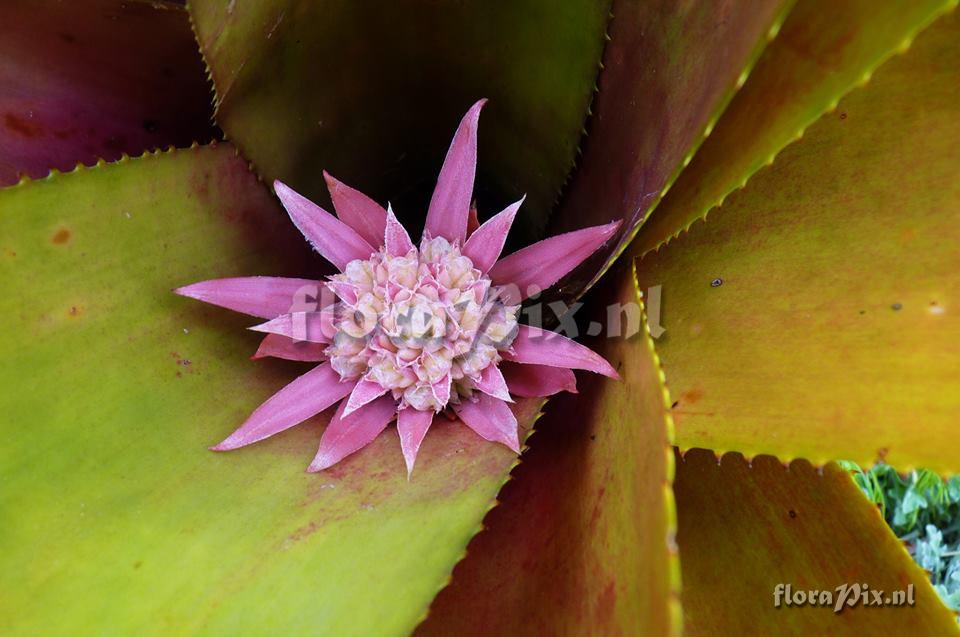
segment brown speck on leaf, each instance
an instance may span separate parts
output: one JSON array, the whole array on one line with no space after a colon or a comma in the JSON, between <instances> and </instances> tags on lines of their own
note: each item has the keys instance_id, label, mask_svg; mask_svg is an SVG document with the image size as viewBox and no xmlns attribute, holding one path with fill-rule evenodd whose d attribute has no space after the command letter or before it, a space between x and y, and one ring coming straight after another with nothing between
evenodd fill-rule
<instances>
[{"instance_id":1,"label":"brown speck on leaf","mask_svg":"<svg viewBox=\"0 0 960 637\"><path fill-rule=\"evenodd\" d=\"M63 245L67 243L71 237L71 231L65 228L62 228L55 232L51 239L52 243L59 245Z\"/></svg>"},{"instance_id":2,"label":"brown speck on leaf","mask_svg":"<svg viewBox=\"0 0 960 637\"><path fill-rule=\"evenodd\" d=\"M791 509L790 511L789 509L789 517L792 518L796 518L797 516L797 514L795 510Z\"/></svg>"}]
</instances>

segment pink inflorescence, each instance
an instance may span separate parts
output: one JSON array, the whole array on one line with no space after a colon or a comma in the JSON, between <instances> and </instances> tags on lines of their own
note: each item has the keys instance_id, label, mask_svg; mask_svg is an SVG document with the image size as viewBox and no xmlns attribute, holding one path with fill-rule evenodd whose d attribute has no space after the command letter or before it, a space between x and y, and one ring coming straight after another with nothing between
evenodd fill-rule
<instances>
[{"instance_id":1,"label":"pink inflorescence","mask_svg":"<svg viewBox=\"0 0 960 637\"><path fill-rule=\"evenodd\" d=\"M448 411L480 436L519 451L518 425L510 405L516 397L535 397L576 390L573 368L617 377L615 370L599 355L565 337L517 322L519 308L527 293L553 285L615 234L620 223L592 227L549 238L501 259L501 251L522 199L480 225L469 220L476 161L477 124L483 100L466 113L452 141L429 206L423 237L418 248L391 211L326 174L338 219L277 180L273 187L292 220L318 252L340 270L325 282L277 277L252 277L209 280L180 288L176 293L269 320L251 329L267 333L256 355L319 363L264 402L237 430L212 449L230 450L266 439L339 403L324 432L310 472L325 469L372 442L394 419L409 476L423 439L437 412ZM304 290L330 289L334 299L303 308Z\"/></svg>"},{"instance_id":2,"label":"pink inflorescence","mask_svg":"<svg viewBox=\"0 0 960 637\"><path fill-rule=\"evenodd\" d=\"M411 246L403 255L394 256L381 249L369 259L350 261L345 272L332 277L340 303L335 322L336 334L326 352L333 369L345 380L363 380L375 384L398 401L398 408L439 411L472 396L490 366L496 367L516 336L519 305L505 306L498 298L498 287L461 252L457 243L437 237L425 239L419 249Z\"/></svg>"}]
</instances>

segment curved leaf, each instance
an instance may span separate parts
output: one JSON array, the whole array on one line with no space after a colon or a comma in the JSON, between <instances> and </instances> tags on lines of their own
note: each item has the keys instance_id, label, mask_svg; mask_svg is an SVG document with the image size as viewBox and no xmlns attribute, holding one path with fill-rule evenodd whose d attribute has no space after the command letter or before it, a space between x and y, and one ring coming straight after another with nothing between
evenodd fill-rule
<instances>
[{"instance_id":1,"label":"curved leaf","mask_svg":"<svg viewBox=\"0 0 960 637\"><path fill-rule=\"evenodd\" d=\"M191 1L190 8L198 38L215 83L218 97L217 122L268 179L280 178L315 201L327 201L322 176L323 169L385 204L388 196L401 217L425 216L428 198L458 120L479 97L491 98L480 121L478 192L483 209L497 210L527 193L524 213L517 221L518 239L538 238L547 213L571 167L595 83L610 2L533 0L436 2L432 0L385 2L378 0L273 0L258 2Z\"/></svg>"},{"instance_id":2,"label":"curved leaf","mask_svg":"<svg viewBox=\"0 0 960 637\"><path fill-rule=\"evenodd\" d=\"M678 577L673 538L675 521L671 489L673 455L669 445L669 401L646 325L642 332L629 338L594 339L593 343L620 371L622 382L584 374L580 379L580 394L556 397L550 404L514 477L501 493L501 503L485 518L486 529L471 541L466 559L457 566L450 586L440 593L416 635L666 635L679 633ZM592 302L600 309L608 303L639 303L630 270L620 267L592 294Z\"/></svg>"},{"instance_id":3,"label":"curved leaf","mask_svg":"<svg viewBox=\"0 0 960 637\"><path fill-rule=\"evenodd\" d=\"M781 149L801 136L803 130L829 109L835 107L839 98L869 77L873 70L897 51L903 51L917 33L950 6L956 6L955 0L902 0L879 2L872 0L801 0L789 15L776 39L764 52L748 80L725 111L710 137L706 140L662 203L657 207L630 248L632 254L643 255L682 231L746 182L751 175L770 162Z\"/></svg>"},{"instance_id":4,"label":"curved leaf","mask_svg":"<svg viewBox=\"0 0 960 637\"><path fill-rule=\"evenodd\" d=\"M960 81L960 16L953 13L920 35L909 53L881 67L868 87L850 94L832 116L820 120L769 169L761 173L704 222L638 262L641 288L662 284L662 322L667 331L657 344L676 399L677 445L807 458L818 465L830 459L850 459L866 466L879 457L903 470L917 466L948 472L960 470L956 425L960 410L958 343L960 339L960 250Z\"/></svg>"},{"instance_id":5,"label":"curved leaf","mask_svg":"<svg viewBox=\"0 0 960 637\"><path fill-rule=\"evenodd\" d=\"M62 2L55 0L6 0L0 6L0 113L0 186L16 183L22 173L36 178L47 174L50 169L70 170L79 162L92 166L99 159L118 160L122 153L139 154L145 150L209 141L214 137L209 104L209 88L184 8L173 3L136 0L91 0L83 2Z\"/></svg>"},{"instance_id":6,"label":"curved leaf","mask_svg":"<svg viewBox=\"0 0 960 637\"><path fill-rule=\"evenodd\" d=\"M610 30L611 40L604 54L604 67L582 160L552 221L552 234L615 220L625 221L619 233L620 241L594 255L569 277L566 289L575 294L604 270L629 242L641 222L665 192L706 135L769 39L773 37L794 0L765 0L742 4L725 0L703 0L696 2L618 0L614 4Z\"/></svg>"},{"instance_id":7,"label":"curved leaf","mask_svg":"<svg viewBox=\"0 0 960 637\"><path fill-rule=\"evenodd\" d=\"M206 449L234 429L258 404L307 368L294 363L250 359L259 336L243 329L251 319L173 295L172 287L217 276L311 274L304 261L319 262L267 192L228 145L141 158L0 190L0 278L6 286L0 302L0 387L0 474L0 610L6 635L139 634L400 634L410 631L447 578L517 457L454 423L438 423L423 440L413 480L408 483L399 441L391 429L366 448L325 473L305 474L329 414L243 450L217 454ZM538 403L527 401L516 408L524 427L531 422Z\"/></svg>"},{"instance_id":8,"label":"curved leaf","mask_svg":"<svg viewBox=\"0 0 960 637\"><path fill-rule=\"evenodd\" d=\"M818 470L799 460L786 467L771 457L757 457L749 464L737 455L728 454L719 463L713 453L695 449L677 461L675 487L678 523L677 541L682 555L684 621L685 635L747 634L756 635L958 635L955 614L944 606L928 580L884 522L878 510L864 497L847 473L832 463ZM857 603L835 613L839 585L864 585L892 601L894 591L913 589L914 605L880 607ZM790 595L813 590L832 592L832 605L774 605L777 585L791 585ZM869 603L875 602L873 594L863 593ZM845 599L854 600L852 591Z\"/></svg>"}]
</instances>

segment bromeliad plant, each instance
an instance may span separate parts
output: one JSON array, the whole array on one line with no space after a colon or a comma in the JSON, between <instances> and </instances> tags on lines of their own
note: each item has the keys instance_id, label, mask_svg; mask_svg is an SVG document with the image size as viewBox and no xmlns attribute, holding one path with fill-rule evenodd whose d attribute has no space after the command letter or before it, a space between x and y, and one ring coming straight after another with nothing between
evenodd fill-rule
<instances>
[{"instance_id":1,"label":"bromeliad plant","mask_svg":"<svg viewBox=\"0 0 960 637\"><path fill-rule=\"evenodd\" d=\"M13 0L0 5L0 278L3 283L0 385L0 612L5 634L596 634L956 634L954 616L836 458L951 474L960 464L956 442L960 212L960 23L951 1L765 0L750 3L608 0L419 1L196 0L189 2ZM580 346L568 341L531 375L514 361L539 351L511 333L520 291L489 292L528 280L544 288L544 317L566 313L588 328ZM829 590L855 581L890 592L914 585L916 603L908 608L773 607L776 586ZM482 95L491 98L479 136L443 157L456 118ZM177 285L214 278L183 291L267 319L257 355L247 319L170 294ZM645 302L651 327L628 338L608 338L594 330ZM290 307L295 291L330 283L335 306ZM375 435L397 411L417 417L408 436ZM405 349L401 315L437 340ZM222 445L230 448L303 423L228 455L205 450L254 412ZM199 146L212 137L203 62L215 93L214 117L226 140ZM573 351L589 359L575 393L541 397L572 385ZM944 558L943 543L930 534L919 559ZM481 224L467 215L473 197L481 210L507 209ZM320 443L319 473L303 473L303 458ZM340 274L332 274L289 222L290 217ZM496 261L513 214L510 255ZM371 197L323 177L325 167ZM449 404L464 422L431 415ZM467 140L476 134L476 106L466 118ZM399 222L429 235L415 245ZM269 273L258 285L223 283ZM483 346L466 348L470 329Z\"/></svg>"}]
</instances>

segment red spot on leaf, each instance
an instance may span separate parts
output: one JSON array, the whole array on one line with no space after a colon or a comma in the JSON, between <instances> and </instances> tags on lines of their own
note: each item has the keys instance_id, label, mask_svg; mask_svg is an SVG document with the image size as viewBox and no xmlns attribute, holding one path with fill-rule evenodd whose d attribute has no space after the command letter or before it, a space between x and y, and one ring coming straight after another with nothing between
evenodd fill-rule
<instances>
[{"instance_id":1,"label":"red spot on leaf","mask_svg":"<svg viewBox=\"0 0 960 637\"><path fill-rule=\"evenodd\" d=\"M55 233L51 239L52 243L57 245L61 245L65 244L70 240L71 236L71 232L65 228L61 228Z\"/></svg>"},{"instance_id":2,"label":"red spot on leaf","mask_svg":"<svg viewBox=\"0 0 960 637\"><path fill-rule=\"evenodd\" d=\"M36 124L13 113L7 113L4 120L6 128L24 137L33 138L39 136L42 129Z\"/></svg>"},{"instance_id":3,"label":"red spot on leaf","mask_svg":"<svg viewBox=\"0 0 960 637\"><path fill-rule=\"evenodd\" d=\"M679 402L691 405L695 404L702 398L704 394L702 390L694 388L682 394Z\"/></svg>"}]
</instances>

